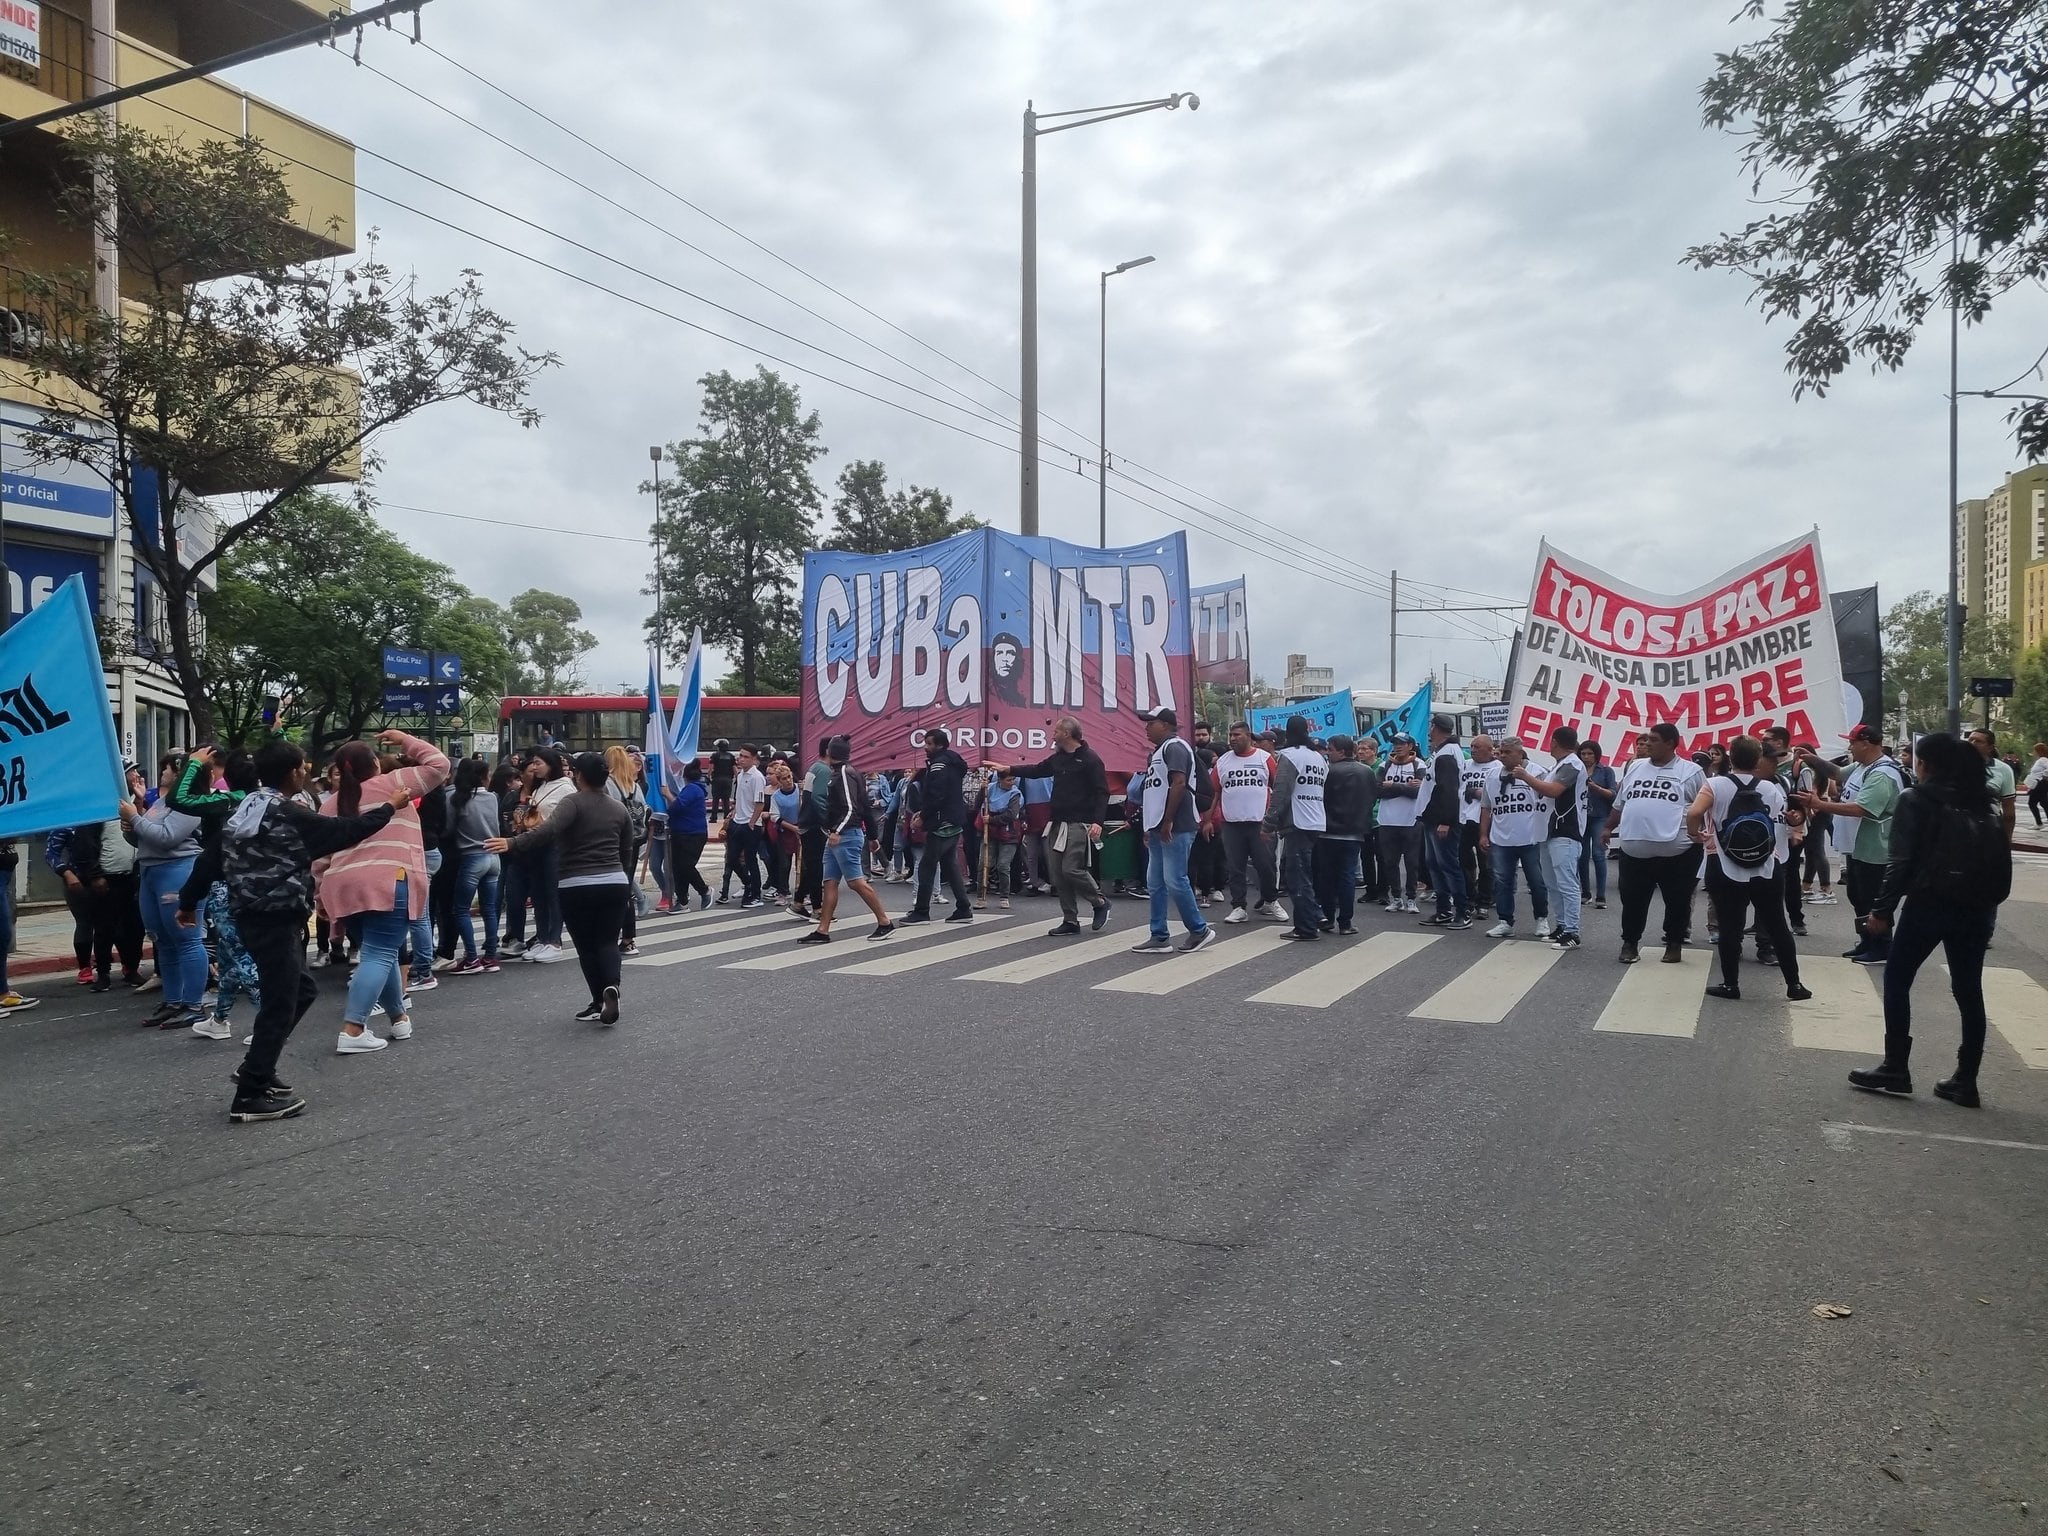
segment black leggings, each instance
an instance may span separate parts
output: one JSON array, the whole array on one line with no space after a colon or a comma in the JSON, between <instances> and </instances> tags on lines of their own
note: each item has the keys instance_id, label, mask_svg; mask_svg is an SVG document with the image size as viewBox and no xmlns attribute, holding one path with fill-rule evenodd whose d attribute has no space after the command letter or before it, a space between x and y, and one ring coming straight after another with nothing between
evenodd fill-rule
<instances>
[{"instance_id":1,"label":"black leggings","mask_svg":"<svg viewBox=\"0 0 2048 1536\"><path fill-rule=\"evenodd\" d=\"M1737 882L1724 876L1714 883L1714 901L1718 917L1718 949L1723 980L1729 987L1737 986L1747 910L1755 911L1759 949L1770 946L1788 987L1799 985L1798 961L1786 914L1780 882L1787 872L1781 868L1770 875Z\"/></svg>"},{"instance_id":2,"label":"black leggings","mask_svg":"<svg viewBox=\"0 0 2048 1536\"><path fill-rule=\"evenodd\" d=\"M708 839L705 833L671 833L669 875L671 888L683 899L691 890L708 897L709 888L699 868L700 859Z\"/></svg>"},{"instance_id":3,"label":"black leggings","mask_svg":"<svg viewBox=\"0 0 2048 1536\"><path fill-rule=\"evenodd\" d=\"M620 935L629 903L630 889L622 884L562 887L558 898L563 924L571 939L593 1003L600 1001L604 988L619 986L621 971Z\"/></svg>"},{"instance_id":4,"label":"black leggings","mask_svg":"<svg viewBox=\"0 0 2048 1536\"><path fill-rule=\"evenodd\" d=\"M646 844L644 839L635 844L624 860L624 871L628 882L627 891L628 898L625 904L621 929L622 943L634 943L637 936L637 915L638 871L639 861Z\"/></svg>"}]
</instances>

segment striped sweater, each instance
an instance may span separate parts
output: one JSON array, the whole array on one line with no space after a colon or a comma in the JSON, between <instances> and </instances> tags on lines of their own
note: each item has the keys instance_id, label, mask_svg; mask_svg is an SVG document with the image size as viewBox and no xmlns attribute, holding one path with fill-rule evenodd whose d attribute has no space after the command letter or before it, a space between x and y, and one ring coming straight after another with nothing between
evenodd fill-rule
<instances>
[{"instance_id":1,"label":"striped sweater","mask_svg":"<svg viewBox=\"0 0 2048 1536\"><path fill-rule=\"evenodd\" d=\"M391 911L397 876L406 876L410 917L417 921L427 906L428 882L420 822L416 806L410 804L397 811L389 822L362 842L315 865L319 910L332 921L359 913ZM378 774L361 785L361 806L365 808L384 802L394 787L402 784L416 799L438 788L449 777L450 761L437 749L422 739L406 736L401 746L408 765L388 774ZM330 797L320 814L338 815L338 803Z\"/></svg>"}]
</instances>

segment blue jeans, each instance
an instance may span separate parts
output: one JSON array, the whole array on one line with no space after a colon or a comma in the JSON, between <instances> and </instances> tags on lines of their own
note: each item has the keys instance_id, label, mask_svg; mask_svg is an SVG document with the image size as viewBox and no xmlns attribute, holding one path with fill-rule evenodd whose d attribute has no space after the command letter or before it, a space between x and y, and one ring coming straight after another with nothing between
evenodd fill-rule
<instances>
[{"instance_id":1,"label":"blue jeans","mask_svg":"<svg viewBox=\"0 0 2048 1536\"><path fill-rule=\"evenodd\" d=\"M1318 937L1323 913L1315 895L1314 872L1316 852L1321 840L1317 833L1289 830L1283 836L1282 881L1292 908L1293 932L1304 937Z\"/></svg>"},{"instance_id":2,"label":"blue jeans","mask_svg":"<svg viewBox=\"0 0 2048 1536\"><path fill-rule=\"evenodd\" d=\"M359 966L350 981L344 1015L345 1022L364 1026L369 1021L371 1005L381 1003L389 1019L403 1018L405 1011L399 956L411 925L406 881L396 881L392 908L362 914L362 941Z\"/></svg>"},{"instance_id":3,"label":"blue jeans","mask_svg":"<svg viewBox=\"0 0 2048 1536\"><path fill-rule=\"evenodd\" d=\"M430 900L410 929L411 979L422 981L433 974L434 940L432 921L433 904ZM425 849L426 868L430 880L440 870L444 856L439 848Z\"/></svg>"},{"instance_id":4,"label":"blue jeans","mask_svg":"<svg viewBox=\"0 0 2048 1536\"><path fill-rule=\"evenodd\" d=\"M189 877L195 860L187 858L142 866L138 904L144 928L154 942L166 1002L196 1009L205 990L209 965L199 925L182 929L176 921L180 889Z\"/></svg>"},{"instance_id":5,"label":"blue jeans","mask_svg":"<svg viewBox=\"0 0 2048 1536\"><path fill-rule=\"evenodd\" d=\"M1582 841L1583 851L1579 870L1581 892L1591 888L1597 901L1604 902L1607 891L1608 865L1606 850L1601 846L1603 827L1597 826L1587 832Z\"/></svg>"},{"instance_id":6,"label":"blue jeans","mask_svg":"<svg viewBox=\"0 0 2048 1536\"><path fill-rule=\"evenodd\" d=\"M1579 860L1583 850L1578 837L1550 838L1545 845L1547 870L1556 907L1554 931L1578 933L1581 913L1581 891L1579 881Z\"/></svg>"},{"instance_id":7,"label":"blue jeans","mask_svg":"<svg viewBox=\"0 0 2048 1536\"><path fill-rule=\"evenodd\" d=\"M1148 886L1150 905L1150 929L1153 939L1164 940L1169 938L1167 916L1169 899L1178 910L1180 918L1190 934L1198 935L1206 931L1207 926L1195 897L1189 875L1189 859L1195 833L1190 831L1168 835L1152 834L1149 838Z\"/></svg>"},{"instance_id":8,"label":"blue jeans","mask_svg":"<svg viewBox=\"0 0 2048 1536\"><path fill-rule=\"evenodd\" d=\"M1544 873L1543 846L1536 844L1510 847L1494 844L1491 850L1494 878L1495 910L1502 921L1513 923L1515 916L1516 883L1518 871L1526 874L1533 914L1540 921L1548 916L1548 888Z\"/></svg>"},{"instance_id":9,"label":"blue jeans","mask_svg":"<svg viewBox=\"0 0 2048 1536\"><path fill-rule=\"evenodd\" d=\"M485 935L483 955L495 959L499 952L499 908L502 868L500 855L479 850L463 853L455 894L455 904L465 959L476 959L479 953L471 906L473 900L479 900Z\"/></svg>"},{"instance_id":10,"label":"blue jeans","mask_svg":"<svg viewBox=\"0 0 2048 1536\"><path fill-rule=\"evenodd\" d=\"M1426 864L1430 872L1438 916L1456 915L1461 917L1470 915L1470 900L1463 874L1459 826L1453 825L1441 831L1435 826L1422 826L1420 830Z\"/></svg>"}]
</instances>

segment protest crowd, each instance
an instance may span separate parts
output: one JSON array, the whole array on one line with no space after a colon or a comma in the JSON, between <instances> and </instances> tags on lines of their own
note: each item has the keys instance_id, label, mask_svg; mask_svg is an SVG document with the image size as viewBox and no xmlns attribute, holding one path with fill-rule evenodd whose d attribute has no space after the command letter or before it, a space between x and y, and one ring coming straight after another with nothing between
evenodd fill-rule
<instances>
[{"instance_id":1,"label":"protest crowd","mask_svg":"<svg viewBox=\"0 0 2048 1536\"><path fill-rule=\"evenodd\" d=\"M1507 941L1523 932L1563 953L1583 949L1612 896L1620 911L1606 942L1619 964L1683 964L1697 934L1713 952L1709 997L1740 1002L1746 946L1798 1004L1806 908L1849 902L1858 938L1847 958L1884 969L1885 1059L1850 1080L1868 1091L1910 1093L1910 989L1926 959L1943 949L1963 1028L1955 1070L1933 1092L1972 1107L1987 1025L1980 972L2011 877L2010 843L2021 782L1989 731L1920 737L1904 762L1865 724L1833 755L1779 727L1685 754L1675 725L1652 725L1618 762L1562 725L1544 742L1456 736L1450 717L1432 716L1426 736L1316 735L1300 714L1272 733L1234 722L1223 739L1161 707L1145 714L1151 757L1112 772L1069 716L1053 723L1053 751L1040 762L968 764L941 728L925 733L921 763L869 773L850 761L848 737L827 737L815 758L721 741L664 785L637 750L569 755L549 744L489 766L396 730L342 746L318 776L292 743L167 755L153 785L131 764L117 819L55 831L43 850L71 905L80 985L163 994L144 1026L230 1041L241 1004L251 1019L230 1113L238 1121L286 1118L305 1103L276 1073L283 1045L317 998L316 971L347 975L334 1049L357 1056L412 1038L420 995L522 963L579 962L588 998L574 1019L609 1028L621 1018L621 973L642 915L779 905L805 925L795 944L828 944L851 901L870 914L869 941L1033 895L1057 900L1053 940L1106 928L1117 896L1149 904L1138 954L1199 951L1218 939L1216 924L1275 923L1300 946L1358 936L1364 914ZM2038 746L2024 789L2038 818L2048 746ZM892 917L877 887L909 886L907 909ZM0 980L0 1008L33 1007Z\"/></svg>"}]
</instances>

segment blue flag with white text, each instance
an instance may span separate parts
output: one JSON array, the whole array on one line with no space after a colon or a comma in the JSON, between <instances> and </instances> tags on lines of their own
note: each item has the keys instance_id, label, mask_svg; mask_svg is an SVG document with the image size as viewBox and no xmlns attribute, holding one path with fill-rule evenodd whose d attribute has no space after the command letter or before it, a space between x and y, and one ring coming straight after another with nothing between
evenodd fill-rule
<instances>
[{"instance_id":1,"label":"blue flag with white text","mask_svg":"<svg viewBox=\"0 0 2048 1536\"><path fill-rule=\"evenodd\" d=\"M1255 708L1247 711L1247 722L1255 735L1271 730L1284 734L1289 716L1300 715L1308 720L1312 736L1321 738L1334 734L1352 734L1356 729L1356 715L1352 691L1346 688L1336 693L1299 703L1267 708Z\"/></svg>"},{"instance_id":2,"label":"blue flag with white text","mask_svg":"<svg viewBox=\"0 0 2048 1536\"><path fill-rule=\"evenodd\" d=\"M1433 684L1426 681L1400 709L1392 712L1370 733L1380 744L1382 752L1390 751L1395 737L1403 735L1410 737L1426 751L1428 728L1433 706Z\"/></svg>"},{"instance_id":3,"label":"blue flag with white text","mask_svg":"<svg viewBox=\"0 0 2048 1536\"><path fill-rule=\"evenodd\" d=\"M82 576L75 575L0 637L0 838L14 838L115 816L125 781L96 638Z\"/></svg>"}]
</instances>

